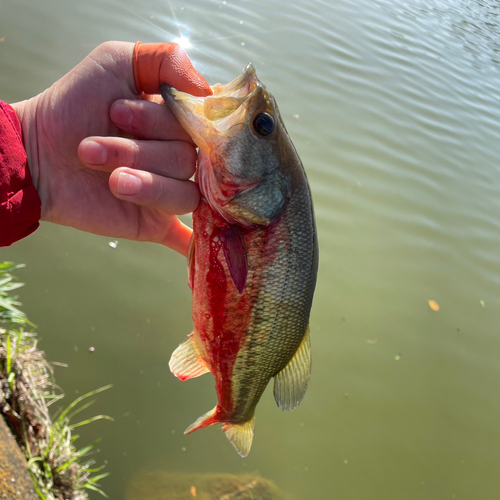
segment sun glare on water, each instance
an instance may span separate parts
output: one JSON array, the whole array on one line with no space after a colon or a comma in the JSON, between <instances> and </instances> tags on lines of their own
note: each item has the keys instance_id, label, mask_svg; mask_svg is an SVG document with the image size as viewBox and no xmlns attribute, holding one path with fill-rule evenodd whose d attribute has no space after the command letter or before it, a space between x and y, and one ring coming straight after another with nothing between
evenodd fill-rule
<instances>
[{"instance_id":1,"label":"sun glare on water","mask_svg":"<svg viewBox=\"0 0 500 500\"><path fill-rule=\"evenodd\" d=\"M173 40L173 42L179 45L183 48L186 49L192 46L188 38L182 35L183 36L178 37Z\"/></svg>"}]
</instances>

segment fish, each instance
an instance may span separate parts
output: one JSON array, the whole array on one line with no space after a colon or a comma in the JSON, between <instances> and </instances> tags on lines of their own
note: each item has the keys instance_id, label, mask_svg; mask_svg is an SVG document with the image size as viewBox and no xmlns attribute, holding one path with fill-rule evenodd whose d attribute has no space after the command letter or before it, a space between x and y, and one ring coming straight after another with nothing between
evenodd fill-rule
<instances>
[{"instance_id":1,"label":"fish","mask_svg":"<svg viewBox=\"0 0 500 500\"><path fill-rule=\"evenodd\" d=\"M311 351L309 320L318 269L318 241L311 192L302 163L288 134L274 97L260 81L250 63L239 76L228 84L212 85L213 96L195 97L162 84L160 90L166 104L199 149L196 177L202 200L193 215L193 231L188 254L188 283L192 290L193 330L172 355L169 363L170 371L183 381L211 372L214 377L218 400L216 406L187 428L185 434L219 423L238 453L244 457L249 454L254 436L256 406L269 382L274 377L274 399L284 412L295 409L304 397L311 374Z\"/></svg>"}]
</instances>

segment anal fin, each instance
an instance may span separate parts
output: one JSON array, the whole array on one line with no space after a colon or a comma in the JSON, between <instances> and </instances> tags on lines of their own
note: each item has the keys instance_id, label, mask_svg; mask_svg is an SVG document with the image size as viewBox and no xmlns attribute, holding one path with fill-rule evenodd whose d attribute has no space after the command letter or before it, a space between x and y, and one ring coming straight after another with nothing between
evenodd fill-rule
<instances>
[{"instance_id":1,"label":"anal fin","mask_svg":"<svg viewBox=\"0 0 500 500\"><path fill-rule=\"evenodd\" d=\"M253 415L250 420L241 424L235 424L225 423L222 428L228 438L233 445L240 456L245 457L249 454L252 444L254 435L255 423L255 415Z\"/></svg>"},{"instance_id":2,"label":"anal fin","mask_svg":"<svg viewBox=\"0 0 500 500\"><path fill-rule=\"evenodd\" d=\"M220 422L214 418L217 412L217 406L211 410L200 417L184 431L184 434L189 434L197 430Z\"/></svg>"},{"instance_id":3,"label":"anal fin","mask_svg":"<svg viewBox=\"0 0 500 500\"><path fill-rule=\"evenodd\" d=\"M186 380L200 376L210 371L202 358L196 345L193 333L190 333L186 341L179 345L172 355L169 363L169 367L172 373L181 380Z\"/></svg>"},{"instance_id":4,"label":"anal fin","mask_svg":"<svg viewBox=\"0 0 500 500\"><path fill-rule=\"evenodd\" d=\"M285 368L275 375L274 380L274 397L277 404L283 411L290 411L297 407L303 399L308 386L311 370L311 356L309 327L307 327L306 333L302 342L294 355Z\"/></svg>"}]
</instances>

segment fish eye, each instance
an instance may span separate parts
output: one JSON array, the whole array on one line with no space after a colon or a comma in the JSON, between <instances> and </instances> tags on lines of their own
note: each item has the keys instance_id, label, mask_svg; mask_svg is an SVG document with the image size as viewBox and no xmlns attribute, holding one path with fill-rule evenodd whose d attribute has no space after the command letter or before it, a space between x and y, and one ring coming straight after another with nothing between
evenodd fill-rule
<instances>
[{"instance_id":1,"label":"fish eye","mask_svg":"<svg viewBox=\"0 0 500 500\"><path fill-rule=\"evenodd\" d=\"M267 112L262 112L255 117L253 121L253 127L256 133L261 136L265 137L271 134L274 130L275 125L273 117Z\"/></svg>"}]
</instances>

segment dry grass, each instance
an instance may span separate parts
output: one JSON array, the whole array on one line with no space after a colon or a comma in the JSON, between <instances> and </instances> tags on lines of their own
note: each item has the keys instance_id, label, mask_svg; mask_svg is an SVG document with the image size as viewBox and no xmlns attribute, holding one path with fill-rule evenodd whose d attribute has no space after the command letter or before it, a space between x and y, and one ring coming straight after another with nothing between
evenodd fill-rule
<instances>
[{"instance_id":1,"label":"dry grass","mask_svg":"<svg viewBox=\"0 0 500 500\"><path fill-rule=\"evenodd\" d=\"M72 434L73 429L97 420L110 417L100 415L77 423L71 423L74 417L93 403L89 398L111 386L104 387L80 397L63 410L55 413L50 410L64 396L55 383L52 368L37 347L36 333L24 331L25 326L34 326L18 308L19 304L10 292L22 285L16 282L9 272L17 267L10 263L0 262L0 322L3 327L0 331L0 411L13 432L28 461L28 467L33 479L36 490L42 500L87 500L87 490L93 490L105 495L96 483L108 474L100 474L102 467L95 468L93 459L87 457L99 440L80 450L74 444L78 437Z\"/></svg>"}]
</instances>

